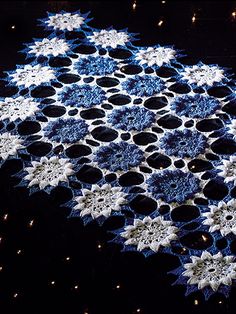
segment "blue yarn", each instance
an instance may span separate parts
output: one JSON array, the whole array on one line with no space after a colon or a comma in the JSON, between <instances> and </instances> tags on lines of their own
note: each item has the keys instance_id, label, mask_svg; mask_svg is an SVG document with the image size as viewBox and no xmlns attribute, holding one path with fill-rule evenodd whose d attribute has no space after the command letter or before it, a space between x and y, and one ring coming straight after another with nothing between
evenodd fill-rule
<instances>
[{"instance_id":1,"label":"blue yarn","mask_svg":"<svg viewBox=\"0 0 236 314\"><path fill-rule=\"evenodd\" d=\"M98 163L101 168L105 168L111 171L123 170L127 171L131 167L139 165L143 159L143 151L138 148L135 144L129 144L125 142L118 143L111 143L107 146L100 147L97 153L95 159Z\"/></svg>"},{"instance_id":2,"label":"blue yarn","mask_svg":"<svg viewBox=\"0 0 236 314\"><path fill-rule=\"evenodd\" d=\"M175 170L173 171L169 170L165 170L162 172L153 174L147 181L148 186L148 190L153 194L156 199L160 198L167 202L178 202L180 203L188 199L193 197L196 192L199 191L199 179L195 177L192 173L186 173L180 170Z\"/></svg>"},{"instance_id":3,"label":"blue yarn","mask_svg":"<svg viewBox=\"0 0 236 314\"><path fill-rule=\"evenodd\" d=\"M112 124L116 129L121 129L127 131L135 130L140 131L144 130L146 128L151 126L151 125L155 120L155 115L153 112L141 107L134 106L132 107L123 107L120 109L114 109L112 112L108 117L108 122Z\"/></svg>"}]
</instances>

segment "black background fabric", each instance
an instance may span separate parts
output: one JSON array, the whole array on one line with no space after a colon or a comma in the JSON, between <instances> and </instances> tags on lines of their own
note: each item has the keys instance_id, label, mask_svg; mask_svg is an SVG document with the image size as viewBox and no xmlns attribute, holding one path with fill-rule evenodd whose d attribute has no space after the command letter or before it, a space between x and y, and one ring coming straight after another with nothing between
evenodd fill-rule
<instances>
[{"instance_id":1,"label":"black background fabric","mask_svg":"<svg viewBox=\"0 0 236 314\"><path fill-rule=\"evenodd\" d=\"M234 287L229 299L217 294L206 303L201 293L196 293L188 297L184 296L185 287L181 286L171 286L176 277L165 273L179 265L177 257L160 254L156 254L146 258L139 253L122 253L119 245L108 243L112 236L107 231L121 227L123 223L123 218L110 218L101 228L94 222L85 227L79 218L68 220L69 209L62 205L72 197L71 190L64 188L55 188L49 196L44 192L39 192L30 196L27 189L13 187L18 181L11 175L21 168L21 162L12 160L5 163L0 170L0 265L2 269L0 273L0 313L18 313L22 310L33 314L45 312L58 313L98 314L171 313L235 313L236 292ZM62 9L69 12L81 9L82 13L90 11L93 18L89 25L99 28L106 28L112 25L116 29L128 28L130 32L140 33L137 45L169 45L174 44L177 49L183 49L187 56L182 60L186 64L193 64L199 61L231 68L236 72L236 17L231 16L236 9L236 1L164 1L136 1L137 5L134 11L131 1L120 2L104 1L47 1L43 2L31 1L6 1L0 3L0 71L13 70L16 64L24 63L24 57L16 52L23 48L23 43L31 42L32 38L41 38L46 34L35 19L46 17L46 11L58 12ZM196 21L192 23L192 17L196 13ZM162 27L158 26L159 20L163 20Z\"/></svg>"}]
</instances>

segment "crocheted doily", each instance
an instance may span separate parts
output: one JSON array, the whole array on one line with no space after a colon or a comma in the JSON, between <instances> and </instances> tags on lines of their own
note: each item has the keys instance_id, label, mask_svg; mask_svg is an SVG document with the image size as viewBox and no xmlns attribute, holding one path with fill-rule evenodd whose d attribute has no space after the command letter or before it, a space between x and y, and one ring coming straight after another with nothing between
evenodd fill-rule
<instances>
[{"instance_id":1,"label":"crocheted doily","mask_svg":"<svg viewBox=\"0 0 236 314\"><path fill-rule=\"evenodd\" d=\"M40 20L40 24L49 32L47 38L35 39L22 51L26 56L25 64L17 65L15 70L7 72L3 81L6 85L6 95L0 99L0 117L1 121L0 146L1 164L8 159L22 159L24 166L16 176L22 179L19 185L28 187L31 193L42 189L49 193L55 186L66 186L73 191L73 199L65 205L72 209L68 218L81 217L85 224L93 220L101 224L108 218L115 215L124 216L125 227L114 231L113 241L123 245L123 250L132 250L141 252L146 256L163 252L177 256L181 266L172 272L177 278L175 283L187 285L187 294L202 289L206 299L217 291L228 295L236 276L236 262L232 248L236 242L236 120L235 83L227 69L211 64L185 65L179 62L183 54L172 46L140 47L132 43L136 35L124 30L106 29L94 29L87 24L91 19L79 11L68 13L63 11Z\"/></svg>"}]
</instances>

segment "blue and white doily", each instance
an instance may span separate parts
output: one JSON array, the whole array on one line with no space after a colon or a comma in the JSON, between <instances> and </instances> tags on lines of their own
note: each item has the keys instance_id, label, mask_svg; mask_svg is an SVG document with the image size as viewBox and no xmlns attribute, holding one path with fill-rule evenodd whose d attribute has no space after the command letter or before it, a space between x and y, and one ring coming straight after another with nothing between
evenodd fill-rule
<instances>
[{"instance_id":1,"label":"blue and white doily","mask_svg":"<svg viewBox=\"0 0 236 314\"><path fill-rule=\"evenodd\" d=\"M188 66L181 63L182 52L171 46L138 47L133 44L136 34L129 33L127 29L117 30L110 28L101 30L92 28L87 23L92 19L79 11L68 13L63 11L56 14L49 13L47 18L41 19L40 23L48 32L47 38L36 38L21 51L27 56L25 64L17 66L15 70L6 72L5 80L7 97L0 98L0 117L1 121L0 140L0 165L9 159L23 159L24 169L15 175L21 179L20 185L28 187L31 193L42 189L49 193L55 186L66 186L73 191L73 199L65 205L71 208L69 219L80 217L86 224L93 220L101 224L110 216L119 215L125 218L124 228L114 231L114 241L123 245L123 250L141 251L145 256L155 253L164 252L178 256L181 267L172 271L177 277L176 283L187 285L187 294L202 289L206 299L217 291L227 295L236 278L236 259L231 249L236 240L236 118L236 106L235 83L229 70L214 64L207 65L200 62L196 65Z\"/></svg>"}]
</instances>

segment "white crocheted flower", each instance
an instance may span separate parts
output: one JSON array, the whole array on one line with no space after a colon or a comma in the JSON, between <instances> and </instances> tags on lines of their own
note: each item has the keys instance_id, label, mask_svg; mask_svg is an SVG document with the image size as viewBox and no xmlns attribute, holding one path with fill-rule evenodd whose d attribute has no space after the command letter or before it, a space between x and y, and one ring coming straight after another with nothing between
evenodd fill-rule
<instances>
[{"instance_id":1,"label":"white crocheted flower","mask_svg":"<svg viewBox=\"0 0 236 314\"><path fill-rule=\"evenodd\" d=\"M118 32L115 30L102 30L98 32L93 32L93 35L88 36L88 39L93 42L96 44L94 45L100 45L104 48L109 47L115 48L119 45L125 45L125 43L129 41L129 36L127 33L123 32Z\"/></svg>"},{"instance_id":2,"label":"white crocheted flower","mask_svg":"<svg viewBox=\"0 0 236 314\"><path fill-rule=\"evenodd\" d=\"M6 159L11 155L15 155L18 149L22 148L24 147L20 144L23 142L18 136L12 135L9 133L3 133L1 134L0 135L0 156L2 159Z\"/></svg>"},{"instance_id":3,"label":"white crocheted flower","mask_svg":"<svg viewBox=\"0 0 236 314\"><path fill-rule=\"evenodd\" d=\"M192 261L191 263L184 264L185 271L183 272L183 276L189 277L188 284L197 284L199 289L203 289L204 287L209 286L214 290L212 291L217 291L221 284L228 285L228 286L232 285L232 279L236 279L236 263L232 261L234 261L234 256L223 256L220 252L215 255L211 255L209 252L205 251L201 254L201 257L193 256L190 257Z\"/></svg>"},{"instance_id":4,"label":"white crocheted flower","mask_svg":"<svg viewBox=\"0 0 236 314\"><path fill-rule=\"evenodd\" d=\"M5 97L4 102L0 102L0 120L9 119L10 121L14 121L18 119L24 120L27 117L32 116L35 112L39 110L36 103L30 98L25 98L21 96L20 97L14 98L6 98Z\"/></svg>"},{"instance_id":5,"label":"white crocheted flower","mask_svg":"<svg viewBox=\"0 0 236 314\"><path fill-rule=\"evenodd\" d=\"M191 67L186 67L184 72L181 73L184 79L188 81L188 83L196 83L198 87L199 86L207 85L211 86L216 82L221 82L224 77L224 70L223 70L216 66L200 65L202 66L196 65L195 65Z\"/></svg>"},{"instance_id":6,"label":"white crocheted flower","mask_svg":"<svg viewBox=\"0 0 236 314\"><path fill-rule=\"evenodd\" d=\"M23 142L19 137L15 135L11 135L10 133L4 133L0 134L0 157L3 159L7 159L8 156L16 154L18 149L22 148L24 147L20 144Z\"/></svg>"},{"instance_id":7,"label":"white crocheted flower","mask_svg":"<svg viewBox=\"0 0 236 314\"><path fill-rule=\"evenodd\" d=\"M146 49L141 49L136 55L135 59L140 61L140 64L146 64L149 66L151 66L156 65L160 67L161 66L165 63L169 63L172 59L176 59L175 58L176 51L170 48L160 47L155 47L157 48L151 47L150 47Z\"/></svg>"},{"instance_id":8,"label":"white crocheted flower","mask_svg":"<svg viewBox=\"0 0 236 314\"><path fill-rule=\"evenodd\" d=\"M61 159L55 156L54 156L49 159L46 157L41 157L40 162L32 161L33 167L28 167L23 169L29 173L23 178L30 181L28 186L30 187L34 185L39 185L39 188L42 189L49 185L53 186L57 186L60 181L68 182L68 176L74 174L73 165L66 159Z\"/></svg>"},{"instance_id":9,"label":"white crocheted flower","mask_svg":"<svg viewBox=\"0 0 236 314\"><path fill-rule=\"evenodd\" d=\"M63 54L67 51L69 50L69 46L65 40L64 39L60 39L55 37L56 38L50 39L45 38L41 41L36 41L34 44L34 45L29 46L29 53L35 54L37 56L43 55L44 56L52 55L55 57L61 54Z\"/></svg>"},{"instance_id":10,"label":"white crocheted flower","mask_svg":"<svg viewBox=\"0 0 236 314\"><path fill-rule=\"evenodd\" d=\"M234 184L236 184L236 156L230 156L230 160L227 160L223 159L222 161L223 165L217 166L217 170L218 168L220 170L219 175L223 177L224 177L224 182L229 183L227 182L234 181Z\"/></svg>"},{"instance_id":11,"label":"white crocheted flower","mask_svg":"<svg viewBox=\"0 0 236 314\"><path fill-rule=\"evenodd\" d=\"M232 232L232 233L236 235L236 200L233 200L233 199L226 203L222 201L220 202L219 202L218 206L212 205L208 207L212 210L209 212L204 213L201 215L207 218L203 221L204 226L205 225L209 225L210 226L209 231L212 232L219 230L222 236L225 236Z\"/></svg>"},{"instance_id":12,"label":"white crocheted flower","mask_svg":"<svg viewBox=\"0 0 236 314\"><path fill-rule=\"evenodd\" d=\"M127 240L123 243L126 245L133 245L137 246L137 250L141 251L145 249L150 249L156 253L161 245L165 247L170 246L171 241L177 239L176 233L179 228L172 226L172 222L164 220L161 216L153 219L149 217L145 217L143 220L138 219L134 219L134 225L129 225L125 227L125 231L121 233L121 236Z\"/></svg>"},{"instance_id":13,"label":"white crocheted flower","mask_svg":"<svg viewBox=\"0 0 236 314\"><path fill-rule=\"evenodd\" d=\"M49 25L47 26L51 26L55 29L72 31L72 30L80 28L81 26L84 22L84 17L78 14L66 13L62 13L64 14L57 14L50 16L46 22Z\"/></svg>"},{"instance_id":14,"label":"white crocheted flower","mask_svg":"<svg viewBox=\"0 0 236 314\"><path fill-rule=\"evenodd\" d=\"M50 80L55 78L54 71L48 67L39 65L33 66L29 65L25 65L24 68L20 68L15 70L17 71L13 74L11 74L12 78L12 82L16 82L16 85L25 85L25 87L28 87L32 85L39 85L42 83L50 81Z\"/></svg>"},{"instance_id":15,"label":"white crocheted flower","mask_svg":"<svg viewBox=\"0 0 236 314\"><path fill-rule=\"evenodd\" d=\"M126 195L122 192L120 187L113 187L107 184L105 184L100 187L97 185L93 185L91 190L82 189L82 196L76 197L75 200L78 204L73 208L80 211L80 216L82 217L86 215L91 215L93 219L103 216L107 217L111 215L112 211L120 211L120 205L126 202L124 196Z\"/></svg>"}]
</instances>

